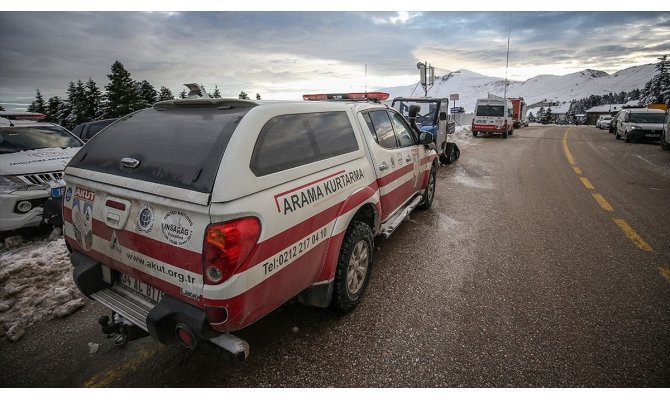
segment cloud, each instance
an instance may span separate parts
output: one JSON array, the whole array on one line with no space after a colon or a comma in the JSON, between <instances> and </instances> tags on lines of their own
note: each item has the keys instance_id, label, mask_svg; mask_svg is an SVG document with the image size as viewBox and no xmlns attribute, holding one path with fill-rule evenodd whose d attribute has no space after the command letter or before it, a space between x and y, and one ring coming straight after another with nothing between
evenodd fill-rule
<instances>
[{"instance_id":1,"label":"cloud","mask_svg":"<svg viewBox=\"0 0 670 400\"><path fill-rule=\"evenodd\" d=\"M327 90L331 87L354 87L378 82L380 86L397 86L416 82L416 61L428 61L439 70L469 69L482 73L498 70L505 65L511 15L510 67L520 79L525 71L536 71L546 65L558 73L590 68L611 72L636 64L652 62L661 54L668 53L670 42L670 12L440 12L423 12L116 12L0 12L0 100L3 104L19 97L33 98L37 87L45 97L64 94L69 81L93 79L102 88L106 85L110 67L116 60L121 61L135 80L147 80L157 87L165 86L176 92L181 91L183 82L198 81L211 91L216 84L224 95L235 95L242 90L280 95L310 89Z\"/></svg>"}]
</instances>

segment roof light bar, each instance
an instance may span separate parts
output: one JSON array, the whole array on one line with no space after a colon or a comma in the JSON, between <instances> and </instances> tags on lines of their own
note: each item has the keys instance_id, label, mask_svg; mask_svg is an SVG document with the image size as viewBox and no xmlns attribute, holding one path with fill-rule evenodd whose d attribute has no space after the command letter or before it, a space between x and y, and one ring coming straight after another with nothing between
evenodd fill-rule
<instances>
[{"instance_id":1,"label":"roof light bar","mask_svg":"<svg viewBox=\"0 0 670 400\"><path fill-rule=\"evenodd\" d=\"M390 97L389 93L379 92L362 92L360 93L341 93L319 94L307 94L303 95L303 99L306 100L316 101L321 100L356 100L361 101L365 100L382 101L386 100Z\"/></svg>"}]
</instances>

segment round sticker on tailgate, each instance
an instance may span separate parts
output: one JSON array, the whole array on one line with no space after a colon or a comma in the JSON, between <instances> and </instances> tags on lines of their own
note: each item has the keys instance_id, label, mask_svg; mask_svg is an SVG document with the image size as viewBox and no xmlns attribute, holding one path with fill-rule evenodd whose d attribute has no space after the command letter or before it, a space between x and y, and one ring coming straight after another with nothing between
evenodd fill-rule
<instances>
[{"instance_id":1,"label":"round sticker on tailgate","mask_svg":"<svg viewBox=\"0 0 670 400\"><path fill-rule=\"evenodd\" d=\"M161 229L164 237L169 242L174 245L181 246L189 242L193 235L193 223L189 216L183 212L179 211L170 211L165 216L161 225Z\"/></svg>"}]
</instances>

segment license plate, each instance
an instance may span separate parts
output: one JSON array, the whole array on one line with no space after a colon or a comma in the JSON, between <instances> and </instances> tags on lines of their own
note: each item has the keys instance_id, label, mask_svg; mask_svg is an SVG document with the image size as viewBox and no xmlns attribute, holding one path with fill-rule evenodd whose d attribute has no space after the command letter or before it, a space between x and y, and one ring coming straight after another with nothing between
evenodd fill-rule
<instances>
[{"instance_id":1,"label":"license plate","mask_svg":"<svg viewBox=\"0 0 670 400\"><path fill-rule=\"evenodd\" d=\"M51 188L51 197L54 198L61 198L63 195L65 188L66 187L54 187L56 188Z\"/></svg>"},{"instance_id":2,"label":"license plate","mask_svg":"<svg viewBox=\"0 0 670 400\"><path fill-rule=\"evenodd\" d=\"M645 134L645 137L660 137L660 135L658 134Z\"/></svg>"},{"instance_id":3,"label":"license plate","mask_svg":"<svg viewBox=\"0 0 670 400\"><path fill-rule=\"evenodd\" d=\"M149 300L154 303L158 303L162 296L163 295L162 291L139 280L129 275L125 274L120 274L119 279L119 283L123 286L129 289L133 292Z\"/></svg>"}]
</instances>

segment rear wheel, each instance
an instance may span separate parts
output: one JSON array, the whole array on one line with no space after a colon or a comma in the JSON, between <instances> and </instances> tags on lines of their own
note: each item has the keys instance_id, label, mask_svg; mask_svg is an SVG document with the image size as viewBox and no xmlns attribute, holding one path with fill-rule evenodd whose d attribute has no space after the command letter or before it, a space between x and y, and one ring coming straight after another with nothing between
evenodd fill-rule
<instances>
[{"instance_id":1,"label":"rear wheel","mask_svg":"<svg viewBox=\"0 0 670 400\"><path fill-rule=\"evenodd\" d=\"M477 131L473 131L472 133L473 137L477 137L478 133Z\"/></svg>"},{"instance_id":2,"label":"rear wheel","mask_svg":"<svg viewBox=\"0 0 670 400\"><path fill-rule=\"evenodd\" d=\"M440 155L440 162L443 164L452 164L455 159L454 149L453 145L447 144L449 143L444 142L442 146L442 151Z\"/></svg>"},{"instance_id":3,"label":"rear wheel","mask_svg":"<svg viewBox=\"0 0 670 400\"><path fill-rule=\"evenodd\" d=\"M359 302L368 284L371 272L374 246L374 240L371 228L366 224L360 221L353 221L349 226L346 231L340 251L334 284L333 298L331 305L341 312L346 313L354 309Z\"/></svg>"},{"instance_id":4,"label":"rear wheel","mask_svg":"<svg viewBox=\"0 0 670 400\"><path fill-rule=\"evenodd\" d=\"M508 135L508 132L506 131L502 133L502 137L505 139L507 139Z\"/></svg>"}]
</instances>

